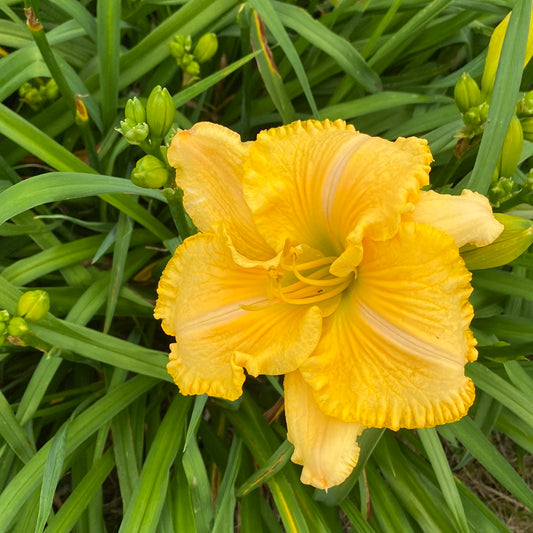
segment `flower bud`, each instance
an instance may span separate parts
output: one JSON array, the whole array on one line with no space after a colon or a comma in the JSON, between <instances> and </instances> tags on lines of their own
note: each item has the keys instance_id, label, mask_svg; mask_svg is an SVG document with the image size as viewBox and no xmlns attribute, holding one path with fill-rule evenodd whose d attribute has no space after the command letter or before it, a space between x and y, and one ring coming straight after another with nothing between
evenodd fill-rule
<instances>
[{"instance_id":1,"label":"flower bud","mask_svg":"<svg viewBox=\"0 0 533 533\"><path fill-rule=\"evenodd\" d=\"M29 321L37 321L43 318L48 313L50 306L50 302L48 292L41 290L33 290L25 293L19 298L16 309L16 316L22 317Z\"/></svg>"},{"instance_id":2,"label":"flower bud","mask_svg":"<svg viewBox=\"0 0 533 533\"><path fill-rule=\"evenodd\" d=\"M466 126L474 127L479 126L483 123L483 119L481 114L481 110L479 106L477 106L469 109L463 113L463 120Z\"/></svg>"},{"instance_id":3,"label":"flower bud","mask_svg":"<svg viewBox=\"0 0 533 533\"><path fill-rule=\"evenodd\" d=\"M146 155L138 160L136 165L131 174L131 182L140 187L157 189L165 186L168 180L169 175L168 168L160 159L152 155Z\"/></svg>"},{"instance_id":4,"label":"flower bud","mask_svg":"<svg viewBox=\"0 0 533 533\"><path fill-rule=\"evenodd\" d=\"M520 117L527 117L533 115L533 91L529 91L524 94L521 100L517 101L515 112Z\"/></svg>"},{"instance_id":5,"label":"flower bud","mask_svg":"<svg viewBox=\"0 0 533 533\"><path fill-rule=\"evenodd\" d=\"M503 177L498 178L496 170L493 176L494 185L490 188L489 193L489 200L493 206L499 206L511 197L513 193L514 183L512 179L513 178ZM498 164L499 166L501 163L501 155Z\"/></svg>"},{"instance_id":6,"label":"flower bud","mask_svg":"<svg viewBox=\"0 0 533 533\"><path fill-rule=\"evenodd\" d=\"M196 61L192 61L186 66L184 70L189 76L193 78L199 76L200 72L200 66Z\"/></svg>"},{"instance_id":7,"label":"flower bud","mask_svg":"<svg viewBox=\"0 0 533 533\"><path fill-rule=\"evenodd\" d=\"M523 218L499 213L493 214L497 220L504 225L504 230L497 239L490 244L486 246L478 248L471 246L464 246L461 250L461 255L466 265L469 270L474 270L491 268L507 264L521 255L533 242L533 222Z\"/></svg>"},{"instance_id":8,"label":"flower bud","mask_svg":"<svg viewBox=\"0 0 533 533\"><path fill-rule=\"evenodd\" d=\"M466 112L469 109L482 103L482 98L480 89L477 83L469 74L464 72L454 87L454 98L457 106L462 113Z\"/></svg>"},{"instance_id":9,"label":"flower bud","mask_svg":"<svg viewBox=\"0 0 533 533\"><path fill-rule=\"evenodd\" d=\"M146 110L147 121L152 139L163 139L174 122L175 110L174 103L171 96L166 89L156 85L152 91L147 101Z\"/></svg>"},{"instance_id":10,"label":"flower bud","mask_svg":"<svg viewBox=\"0 0 533 533\"><path fill-rule=\"evenodd\" d=\"M129 99L126 104L125 109L125 118L129 119L137 124L142 123L146 121L146 113L145 108L142 102L136 97L132 98L134 99Z\"/></svg>"},{"instance_id":11,"label":"flower bud","mask_svg":"<svg viewBox=\"0 0 533 533\"><path fill-rule=\"evenodd\" d=\"M189 52L192 46L192 41L190 36L187 36L178 34L174 36L172 41L168 45L170 55L172 55L179 62L182 56L187 52Z\"/></svg>"},{"instance_id":12,"label":"flower bud","mask_svg":"<svg viewBox=\"0 0 533 533\"><path fill-rule=\"evenodd\" d=\"M11 319L11 315L10 314L6 309L2 309L1 311L0 309L0 323L7 323Z\"/></svg>"},{"instance_id":13,"label":"flower bud","mask_svg":"<svg viewBox=\"0 0 533 533\"><path fill-rule=\"evenodd\" d=\"M499 170L499 176L512 177L516 171L520 158L523 146L523 132L521 123L517 116L513 114L504 141L501 154L501 160Z\"/></svg>"},{"instance_id":14,"label":"flower bud","mask_svg":"<svg viewBox=\"0 0 533 533\"><path fill-rule=\"evenodd\" d=\"M195 58L198 63L202 63L207 61L213 57L216 53L218 48L218 43L217 36L213 33L205 33L199 40L197 44L194 49L193 53Z\"/></svg>"},{"instance_id":15,"label":"flower bud","mask_svg":"<svg viewBox=\"0 0 533 533\"><path fill-rule=\"evenodd\" d=\"M14 316L11 320L8 325L8 332L9 336L14 337L20 337L24 335L30 331L29 327L25 319L19 316Z\"/></svg>"},{"instance_id":16,"label":"flower bud","mask_svg":"<svg viewBox=\"0 0 533 533\"><path fill-rule=\"evenodd\" d=\"M59 95L59 90L57 84L52 77L45 85L41 87L41 92L46 100L51 101L55 100Z\"/></svg>"},{"instance_id":17,"label":"flower bud","mask_svg":"<svg viewBox=\"0 0 533 533\"><path fill-rule=\"evenodd\" d=\"M529 117L522 118L520 122L521 122L523 133L524 139L533 142L533 116L529 116Z\"/></svg>"},{"instance_id":18,"label":"flower bud","mask_svg":"<svg viewBox=\"0 0 533 533\"><path fill-rule=\"evenodd\" d=\"M120 129L117 129L126 139L130 144L134 145L138 145L147 139L149 132L149 128L147 123L145 122L137 124L132 119L126 118L125 120L120 122Z\"/></svg>"}]
</instances>

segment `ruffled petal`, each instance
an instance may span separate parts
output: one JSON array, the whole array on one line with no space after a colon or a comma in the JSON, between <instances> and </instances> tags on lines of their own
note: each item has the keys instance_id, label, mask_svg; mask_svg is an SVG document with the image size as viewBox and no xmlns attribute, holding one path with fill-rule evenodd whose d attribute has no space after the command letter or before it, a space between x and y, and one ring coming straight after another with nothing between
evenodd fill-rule
<instances>
[{"instance_id":1,"label":"ruffled petal","mask_svg":"<svg viewBox=\"0 0 533 533\"><path fill-rule=\"evenodd\" d=\"M357 439L365 427L356 423L347 423L325 415L318 407L313 397L312 391L302 378L300 372L296 371L286 375L284 380L285 398L285 409L288 431L287 437L294 447L292 461L303 466L301 477L302 482L320 489L327 489L343 482L351 473L357 462L359 454Z\"/></svg>"},{"instance_id":2,"label":"ruffled petal","mask_svg":"<svg viewBox=\"0 0 533 533\"><path fill-rule=\"evenodd\" d=\"M163 319L162 326L166 333L176 336L176 344L172 345L168 370L183 394L207 394L234 400L241 395L245 369L254 376L261 374L281 374L295 370L308 356L317 345L321 333L322 315L318 306L291 306L268 298L269 269L258 266L247 268L236 264L224 235L205 233L190 237L179 247L163 273L158 289L158 297L154 317Z\"/></svg>"},{"instance_id":3,"label":"ruffled petal","mask_svg":"<svg viewBox=\"0 0 533 533\"><path fill-rule=\"evenodd\" d=\"M167 156L170 165L176 168L176 183L184 192L184 206L198 228L202 231L214 231L222 221L236 248L243 254L252 259L267 259L273 255L272 250L257 231L242 192L243 164L249 152L250 143L242 143L238 134L222 126L201 121L189 130L182 131L176 134L168 151Z\"/></svg>"},{"instance_id":4,"label":"ruffled petal","mask_svg":"<svg viewBox=\"0 0 533 533\"><path fill-rule=\"evenodd\" d=\"M359 250L348 250L331 272L342 277L356 266L361 257L360 243L363 236L379 239L389 238L396 232L402 213L417 201L419 188L427 184L431 156L425 140L410 138L393 142L359 133L342 121L319 121L296 122L290 125L261 132L252 146L245 165L244 194L258 229L268 243L279 252L287 241L305 243L329 255L337 255L349 247L358 246Z\"/></svg>"},{"instance_id":5,"label":"ruffled petal","mask_svg":"<svg viewBox=\"0 0 533 533\"><path fill-rule=\"evenodd\" d=\"M470 276L451 237L430 226L404 221L393 239L386 241L364 241L364 258L358 269L358 276L335 313L324 321L322 339L312 356L300 367L303 377L313 389L320 409L329 415L347 422L357 422L369 427L408 428L424 428L455 421L465 415L474 398L474 385L464 374L465 363L476 359L475 341L468 327L474 313L468 299L471 292Z\"/></svg>"},{"instance_id":6,"label":"ruffled petal","mask_svg":"<svg viewBox=\"0 0 533 533\"><path fill-rule=\"evenodd\" d=\"M433 191L421 191L419 200L413 212L408 214L406 218L433 226L453 237L458 247L468 244L472 244L479 247L488 245L496 239L504 229L503 225L494 218L490 205L486 197L478 193L465 189L460 196L455 196L437 193Z\"/></svg>"},{"instance_id":7,"label":"ruffled petal","mask_svg":"<svg viewBox=\"0 0 533 533\"><path fill-rule=\"evenodd\" d=\"M336 252L328 222L327 204L334 195L336 183L352 152L370 137L355 131L353 127L340 120L334 122L309 120L304 122L297 121L286 126L262 131L252 145L249 158L246 162L243 185L245 198L251 210L258 229L270 245L277 251L281 251L287 240L297 243L304 243L330 256Z\"/></svg>"}]
</instances>

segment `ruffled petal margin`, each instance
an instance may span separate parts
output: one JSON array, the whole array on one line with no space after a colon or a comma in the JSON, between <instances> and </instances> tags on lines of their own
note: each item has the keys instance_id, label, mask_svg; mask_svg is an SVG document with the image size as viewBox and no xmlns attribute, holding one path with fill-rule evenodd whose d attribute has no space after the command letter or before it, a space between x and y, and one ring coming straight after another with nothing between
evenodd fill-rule
<instances>
[{"instance_id":1,"label":"ruffled petal margin","mask_svg":"<svg viewBox=\"0 0 533 533\"><path fill-rule=\"evenodd\" d=\"M176 343L171 346L170 361L167 368L183 394L207 394L232 400L241 396L245 369L254 376L261 374L281 374L295 370L309 355L317 345L321 333L322 317L320 309L316 306L297 307L269 300L267 294L269 276L268 269L258 266L248 268L235 264L226 236L204 233L189 238L179 247L165 269L158 287L158 299L153 316L163 319L162 326L166 334L176 335Z\"/></svg>"},{"instance_id":2,"label":"ruffled petal margin","mask_svg":"<svg viewBox=\"0 0 533 533\"><path fill-rule=\"evenodd\" d=\"M296 371L286 375L284 380L285 398L285 409L288 431L288 439L294 446L292 461L303 466L301 477L302 482L320 489L327 489L343 482L351 473L357 462L359 454L357 439L365 427L359 424L344 422L325 415L318 407L313 397L312 391L303 379L300 372Z\"/></svg>"},{"instance_id":3,"label":"ruffled petal margin","mask_svg":"<svg viewBox=\"0 0 533 533\"><path fill-rule=\"evenodd\" d=\"M437 193L433 191L421 191L419 200L413 212L408 214L406 218L433 226L453 237L458 248L468 243L478 247L485 246L491 243L502 233L504 226L494 218L488 199L481 194L465 189L460 196L455 196Z\"/></svg>"},{"instance_id":4,"label":"ruffled petal margin","mask_svg":"<svg viewBox=\"0 0 533 533\"><path fill-rule=\"evenodd\" d=\"M182 131L176 134L168 151L167 156L170 165L176 168L176 183L184 191L184 206L198 228L202 231L215 231L222 222L238 251L251 259L263 260L272 256L273 252L258 232L252 219L250 211L244 199L242 188L243 164L249 153L250 143L242 143L238 134L222 126L206 122L201 122L194 125L191 129Z\"/></svg>"},{"instance_id":5,"label":"ruffled petal margin","mask_svg":"<svg viewBox=\"0 0 533 533\"><path fill-rule=\"evenodd\" d=\"M365 254L358 270L358 277L333 315L324 320L322 339L316 350L299 369L305 380L313 390L320 409L328 415L349 422L357 422L369 427L386 427L392 429L430 427L455 421L465 415L474 398L474 385L464 374L465 363L476 359L475 341L469 328L474 313L468 299L471 292L470 276L451 237L427 225L404 221L393 239L386 241L364 241Z\"/></svg>"}]
</instances>

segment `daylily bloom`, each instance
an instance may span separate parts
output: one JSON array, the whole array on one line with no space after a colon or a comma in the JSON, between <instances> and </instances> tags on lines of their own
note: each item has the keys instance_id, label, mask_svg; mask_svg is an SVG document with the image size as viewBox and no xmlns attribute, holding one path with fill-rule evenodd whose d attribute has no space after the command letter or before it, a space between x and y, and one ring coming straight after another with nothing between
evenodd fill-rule
<instances>
[{"instance_id":1,"label":"daylily bloom","mask_svg":"<svg viewBox=\"0 0 533 533\"><path fill-rule=\"evenodd\" d=\"M465 363L476 359L475 341L469 327L472 317L470 275L457 249L467 243L479 246L491 243L502 231L485 197L467 190L458 197L420 190L428 185L431 156L426 140L402 137L394 142L361 134L341 120L299 122L261 132L256 141L243 143L238 134L222 126L202 122L176 135L168 152L169 163L176 168L176 184L184 190L184 205L201 232L185 240L168 264L159 284L155 318L161 318L164 332L177 338L171 349L168 370L183 394L204 394L235 400L241 395L245 374L285 375L284 386L288 438L294 446L293 461L303 465L301 481L325 489L342 482L351 472L358 458L357 436L367 427L423 428L455 421L465 415L474 398L474 385L464 374Z\"/></svg>"}]
</instances>

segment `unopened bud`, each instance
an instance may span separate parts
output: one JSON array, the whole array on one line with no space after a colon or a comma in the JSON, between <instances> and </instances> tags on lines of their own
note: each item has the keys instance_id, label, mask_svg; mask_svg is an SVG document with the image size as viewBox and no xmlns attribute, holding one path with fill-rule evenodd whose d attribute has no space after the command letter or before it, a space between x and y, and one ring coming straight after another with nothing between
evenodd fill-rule
<instances>
[{"instance_id":1,"label":"unopened bud","mask_svg":"<svg viewBox=\"0 0 533 533\"><path fill-rule=\"evenodd\" d=\"M489 199L492 205L496 206L500 205L511 197L513 193L514 183L512 178L506 177L494 178L497 176L496 171L493 177L495 184L489 189ZM500 157L498 165L502 164L501 163L501 155Z\"/></svg>"},{"instance_id":2,"label":"unopened bud","mask_svg":"<svg viewBox=\"0 0 533 533\"><path fill-rule=\"evenodd\" d=\"M37 321L43 318L48 313L50 306L49 294L43 290L33 290L25 293L19 298L16 309L16 315L24 318L28 321Z\"/></svg>"},{"instance_id":3,"label":"unopened bud","mask_svg":"<svg viewBox=\"0 0 533 533\"><path fill-rule=\"evenodd\" d=\"M482 103L482 98L480 88L474 79L467 73L463 73L454 88L454 98L457 106L462 113L466 112L469 109Z\"/></svg>"},{"instance_id":4,"label":"unopened bud","mask_svg":"<svg viewBox=\"0 0 533 533\"><path fill-rule=\"evenodd\" d=\"M524 253L533 242L533 222L523 218L495 212L494 216L500 223L504 225L504 229L497 239L487 246L476 248L472 246L466 246L461 249L461 255L466 265L469 270L474 270L491 268L501 266L509 263Z\"/></svg>"},{"instance_id":5,"label":"unopened bud","mask_svg":"<svg viewBox=\"0 0 533 533\"><path fill-rule=\"evenodd\" d=\"M192 45L192 41L190 36L180 35L175 35L172 40L168 45L169 53L179 62L184 54L190 51Z\"/></svg>"},{"instance_id":6,"label":"unopened bud","mask_svg":"<svg viewBox=\"0 0 533 533\"><path fill-rule=\"evenodd\" d=\"M120 129L117 129L126 139L130 144L134 145L138 145L147 139L149 132L149 128L147 123L145 122L137 124L133 120L126 118L125 120L120 122Z\"/></svg>"},{"instance_id":7,"label":"unopened bud","mask_svg":"<svg viewBox=\"0 0 533 533\"><path fill-rule=\"evenodd\" d=\"M520 117L525 117L533 115L533 91L529 91L524 94L521 100L517 102L515 110L516 114Z\"/></svg>"},{"instance_id":8,"label":"unopened bud","mask_svg":"<svg viewBox=\"0 0 533 533\"><path fill-rule=\"evenodd\" d=\"M138 160L136 165L131 174L131 182L140 187L157 189L165 186L168 180L169 174L169 168L159 159L152 155L146 155Z\"/></svg>"},{"instance_id":9,"label":"unopened bud","mask_svg":"<svg viewBox=\"0 0 533 533\"><path fill-rule=\"evenodd\" d=\"M16 337L20 337L24 335L30 331L29 327L26 321L23 317L17 316L12 318L8 325L8 332L9 336Z\"/></svg>"},{"instance_id":10,"label":"unopened bud","mask_svg":"<svg viewBox=\"0 0 533 533\"><path fill-rule=\"evenodd\" d=\"M152 91L148 99L146 107L146 113L147 121L152 139L163 139L174 122L175 112L175 107L172 98L167 89L156 86Z\"/></svg>"},{"instance_id":11,"label":"unopened bud","mask_svg":"<svg viewBox=\"0 0 533 533\"><path fill-rule=\"evenodd\" d=\"M131 120L137 124L146 122L146 111L144 106L142 102L136 97L132 98L134 99L129 99L126 104L125 109L125 118Z\"/></svg>"},{"instance_id":12,"label":"unopened bud","mask_svg":"<svg viewBox=\"0 0 533 533\"><path fill-rule=\"evenodd\" d=\"M11 315L10 314L6 309L2 309L1 311L0 309L0 322L3 323L7 323L11 319Z\"/></svg>"},{"instance_id":13,"label":"unopened bud","mask_svg":"<svg viewBox=\"0 0 533 533\"><path fill-rule=\"evenodd\" d=\"M517 116L513 115L510 122L508 130L505 137L502 149L499 171L499 176L509 177L513 176L517 168L523 148L523 132L521 123Z\"/></svg>"},{"instance_id":14,"label":"unopened bud","mask_svg":"<svg viewBox=\"0 0 533 533\"><path fill-rule=\"evenodd\" d=\"M522 118L520 122L522 126L523 134L524 139L528 141L533 142L533 116L529 116L529 117Z\"/></svg>"},{"instance_id":15,"label":"unopened bud","mask_svg":"<svg viewBox=\"0 0 533 533\"><path fill-rule=\"evenodd\" d=\"M213 33L205 33L199 40L197 44L194 49L193 53L195 58L198 63L202 63L207 61L213 57L216 53L218 49L218 43L217 36Z\"/></svg>"},{"instance_id":16,"label":"unopened bud","mask_svg":"<svg viewBox=\"0 0 533 533\"><path fill-rule=\"evenodd\" d=\"M200 66L196 61L192 61L186 66L184 70L189 76L193 78L199 76L200 72Z\"/></svg>"},{"instance_id":17,"label":"unopened bud","mask_svg":"<svg viewBox=\"0 0 533 533\"><path fill-rule=\"evenodd\" d=\"M46 100L51 101L55 100L59 95L59 90L57 84L52 77L43 87L42 85L41 91L43 95Z\"/></svg>"}]
</instances>

